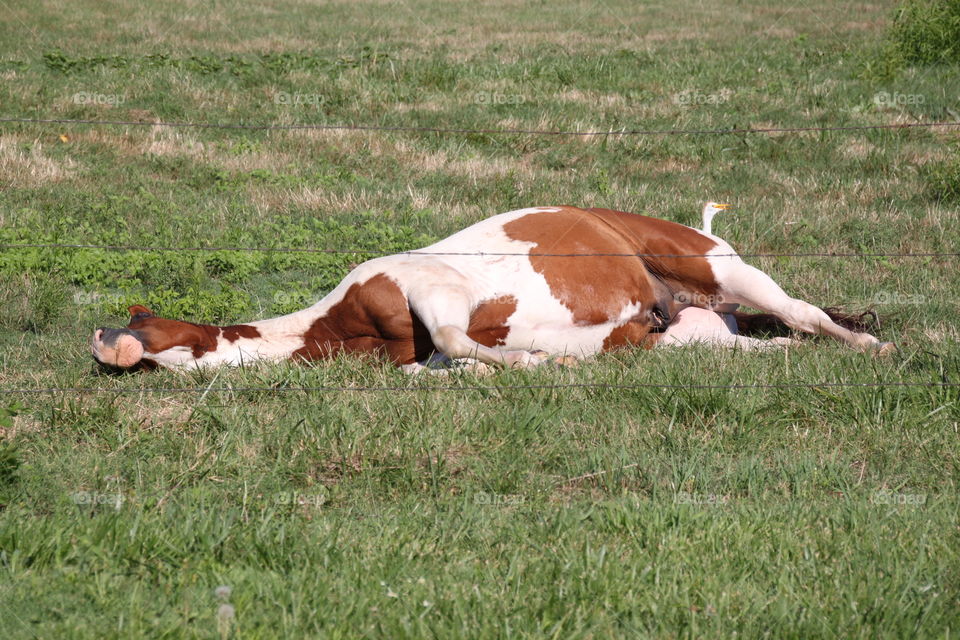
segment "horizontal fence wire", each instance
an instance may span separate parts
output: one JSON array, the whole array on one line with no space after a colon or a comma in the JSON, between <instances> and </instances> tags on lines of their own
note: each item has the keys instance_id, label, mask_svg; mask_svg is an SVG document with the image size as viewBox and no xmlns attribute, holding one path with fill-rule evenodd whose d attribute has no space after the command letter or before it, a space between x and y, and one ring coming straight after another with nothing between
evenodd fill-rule
<instances>
[{"instance_id":1,"label":"horizontal fence wire","mask_svg":"<svg viewBox=\"0 0 960 640\"><path fill-rule=\"evenodd\" d=\"M276 253L313 253L343 255L387 255L493 257L513 256L536 257L596 257L675 258L738 257L744 258L783 257L864 258L960 258L960 252L818 252L689 254L627 253L552 253L530 252L469 252L412 250L408 251L392 251L373 249L332 249L284 247L201 247L197 246L177 247L51 243L0 243L0 249L50 249L97 250L127 252L253 252Z\"/></svg>"},{"instance_id":2,"label":"horizontal fence wire","mask_svg":"<svg viewBox=\"0 0 960 640\"><path fill-rule=\"evenodd\" d=\"M238 130L314 130L498 135L595 136L731 135L948 128L960 127L960 122L925 122L873 125L858 125L698 129L616 129L585 131L507 128L499 129L375 125L359 124L280 124L179 122L0 117L0 123L155 127ZM658 389L663 390L746 390L866 388L956 388L960 383L951 382L845 382L688 385L680 384L642 383L637 384L571 383L521 385L369 386L199 387L153 387L131 388L63 387L0 389L0 395L90 394L129 394L242 393L266 392L274 393L415 392L492 392L514 390L558 390L569 389L624 390ZM393 252L371 249L330 249L263 247L144 247L140 246L52 243L0 244L1 249L83 249L116 251L213 252L217 251L384 255L486 256L567 257L638 257L661 258L748 257L893 258L956 258L960 252L881 252L875 253L817 252L716 254L563 253L447 252L412 251Z\"/></svg>"},{"instance_id":3,"label":"horizontal fence wire","mask_svg":"<svg viewBox=\"0 0 960 640\"><path fill-rule=\"evenodd\" d=\"M81 125L90 126L126 126L242 130L317 130L462 134L570 136L588 137L601 136L655 136L688 135L759 134L842 131L891 130L925 128L960 127L960 122L925 122L867 125L835 125L792 127L738 127L711 129L626 129L590 130L586 131L508 128L467 128L402 125L349 124L271 123L230 123L112 120L11 117L0 117L0 123Z\"/></svg>"},{"instance_id":4,"label":"horizontal fence wire","mask_svg":"<svg viewBox=\"0 0 960 640\"><path fill-rule=\"evenodd\" d=\"M928 122L875 125L859 125L705 129L628 129L597 131L515 129L485 129L339 124L254 124L236 123L160 122L43 118L0 117L0 123L57 124L101 126L138 126L243 130L302 130L300 129L421 132L455 134L518 134L568 136L660 135L750 134L866 130L889 130L915 128L960 127L960 122ZM419 250L400 252L371 249L336 249L261 247L146 247L142 246L51 243L8 244L0 244L1 249L51 248L62 249L94 249L114 251L203 252L231 251L236 252L310 253L365 255L391 255L396 254L446 256L465 256L592 257L699 258L708 257L748 257L752 258L775 257L869 258L954 258L960 256L960 252L881 252L867 253L845 252L817 252L709 254L545 253L475 252L432 252Z\"/></svg>"},{"instance_id":5,"label":"horizontal fence wire","mask_svg":"<svg viewBox=\"0 0 960 640\"><path fill-rule=\"evenodd\" d=\"M862 388L951 388L960 386L960 382L941 381L931 382L875 381L871 382L762 383L758 384L710 384L696 385L661 383L639 383L629 384L607 383L568 383L512 385L448 385L436 386L424 385L402 386L296 386L262 387L251 386L233 387L228 386L214 387L151 387L129 388L63 387L0 389L0 394L13 395L34 395L72 393L80 395L103 394L222 393L248 393L259 392L282 393L399 392L439 391L448 392L488 392L518 390L562 390L566 389L625 390L657 389L664 390L747 390Z\"/></svg>"}]
</instances>

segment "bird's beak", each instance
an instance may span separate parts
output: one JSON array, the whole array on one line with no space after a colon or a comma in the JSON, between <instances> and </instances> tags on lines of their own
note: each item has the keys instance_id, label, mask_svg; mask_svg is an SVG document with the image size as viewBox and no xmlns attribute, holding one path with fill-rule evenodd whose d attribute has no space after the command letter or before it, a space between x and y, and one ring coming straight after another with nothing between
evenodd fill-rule
<instances>
[{"instance_id":1,"label":"bird's beak","mask_svg":"<svg viewBox=\"0 0 960 640\"><path fill-rule=\"evenodd\" d=\"M713 205L718 209L725 210L731 207L731 205L729 204L715 204L717 205Z\"/></svg>"}]
</instances>

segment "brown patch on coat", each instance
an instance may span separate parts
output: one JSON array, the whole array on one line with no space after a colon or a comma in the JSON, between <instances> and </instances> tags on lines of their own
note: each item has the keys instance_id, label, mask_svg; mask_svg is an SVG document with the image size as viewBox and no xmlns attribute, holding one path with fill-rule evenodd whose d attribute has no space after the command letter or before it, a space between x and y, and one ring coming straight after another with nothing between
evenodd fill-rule
<instances>
[{"instance_id":1,"label":"brown patch on coat","mask_svg":"<svg viewBox=\"0 0 960 640\"><path fill-rule=\"evenodd\" d=\"M503 225L506 235L513 240L533 243L529 259L534 270L543 275L553 295L572 312L574 323L584 326L608 323L615 320L627 305L637 303L642 304L641 315L646 315L656 306L657 298L654 285L643 261L631 255L637 251L630 239L596 215L582 209L564 207L557 211L548 211L529 214ZM625 256L597 255L592 254L629 254Z\"/></svg>"},{"instance_id":2,"label":"brown patch on coat","mask_svg":"<svg viewBox=\"0 0 960 640\"><path fill-rule=\"evenodd\" d=\"M481 302L471 314L467 335L473 340L485 346L492 347L505 344L510 328L507 324L508 319L517 309L518 300L512 296L502 296L495 299Z\"/></svg>"},{"instance_id":3,"label":"brown patch on coat","mask_svg":"<svg viewBox=\"0 0 960 640\"><path fill-rule=\"evenodd\" d=\"M261 337L259 330L252 326L248 325L231 325L233 326L222 327L222 333L223 337L232 344L236 342L239 338L252 339Z\"/></svg>"},{"instance_id":4,"label":"brown patch on coat","mask_svg":"<svg viewBox=\"0 0 960 640\"><path fill-rule=\"evenodd\" d=\"M641 259L651 273L662 280L674 292L684 291L706 297L714 295L718 292L719 287L709 263L704 256L717 246L717 242L689 227L669 221L631 213L599 208L589 208L589 212L602 220L619 234L631 246L634 253L645 255ZM695 257L649 257L653 254L657 256L699 256Z\"/></svg>"},{"instance_id":5,"label":"brown patch on coat","mask_svg":"<svg viewBox=\"0 0 960 640\"><path fill-rule=\"evenodd\" d=\"M649 322L643 319L629 321L615 328L611 332L604 340L602 347L602 352L608 352L620 349L635 347L639 346L645 349L651 349L662 336L662 332L650 332L649 327Z\"/></svg>"},{"instance_id":6,"label":"brown patch on coat","mask_svg":"<svg viewBox=\"0 0 960 640\"><path fill-rule=\"evenodd\" d=\"M382 272L361 283L350 285L343 298L324 315L313 322L304 337L305 345L292 354L293 359L312 360L334 357L340 352L382 354L397 366L425 360L438 350L433 344L428 330L410 308L406 298L393 280ZM503 345L509 330L507 319L515 312L518 300L511 296L506 296L483 302L472 312L467 333L471 338L486 346Z\"/></svg>"},{"instance_id":7,"label":"brown patch on coat","mask_svg":"<svg viewBox=\"0 0 960 640\"><path fill-rule=\"evenodd\" d=\"M532 213L504 225L504 230L511 239L535 243L530 254L628 254L566 257L530 255L532 267L544 276L553 293L573 314L575 323L598 324L612 320L627 304L641 302L641 311L635 317L612 330L603 343L604 352L633 345L652 349L661 335L650 332L652 328L664 328L685 305L677 302L673 293L684 292L691 300L708 299L716 294L719 288L711 267L704 255L716 247L717 243L694 229L672 222L631 213L599 208L582 209L562 206L559 211Z\"/></svg>"},{"instance_id":8,"label":"brown patch on coat","mask_svg":"<svg viewBox=\"0 0 960 640\"><path fill-rule=\"evenodd\" d=\"M329 309L327 313L313 322L304 336L305 345L294 352L291 357L308 361L336 356L339 352L352 353L381 353L395 364L408 364L425 359L436 350L426 328L412 312L404 295L394 281L381 272L362 283L355 283L348 288L342 300Z\"/></svg>"},{"instance_id":9,"label":"brown patch on coat","mask_svg":"<svg viewBox=\"0 0 960 640\"><path fill-rule=\"evenodd\" d=\"M189 347L194 358L199 358L205 353L216 350L220 331L219 327L198 324L156 317L148 313L141 312L134 314L127 328L133 330L144 345L146 352L155 354L177 346Z\"/></svg>"}]
</instances>

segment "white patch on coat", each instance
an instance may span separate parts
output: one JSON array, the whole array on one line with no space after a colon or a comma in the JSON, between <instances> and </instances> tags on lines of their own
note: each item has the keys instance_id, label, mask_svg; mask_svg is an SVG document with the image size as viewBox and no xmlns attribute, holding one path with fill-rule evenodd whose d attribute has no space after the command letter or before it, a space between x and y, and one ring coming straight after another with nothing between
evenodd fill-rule
<instances>
[{"instance_id":1,"label":"white patch on coat","mask_svg":"<svg viewBox=\"0 0 960 640\"><path fill-rule=\"evenodd\" d=\"M443 287L452 286L467 297L470 311L483 302L511 297L517 301L516 311L507 319L509 331L501 348L511 350L542 350L552 354L592 355L601 351L604 341L613 329L635 316L642 306L638 303L627 303L609 323L587 326L576 324L572 312L552 292L544 276L534 269L527 255L536 243L510 239L504 230L505 224L531 214L554 212L560 208L530 208L501 214L481 222L421 250L425 253L451 255L401 255L378 259L361 266L376 264L376 269L390 276L397 282L406 297L414 287L427 286L436 290L437 300L433 306L443 313L444 295ZM421 318L430 330L431 319ZM461 255L482 252L488 255Z\"/></svg>"}]
</instances>

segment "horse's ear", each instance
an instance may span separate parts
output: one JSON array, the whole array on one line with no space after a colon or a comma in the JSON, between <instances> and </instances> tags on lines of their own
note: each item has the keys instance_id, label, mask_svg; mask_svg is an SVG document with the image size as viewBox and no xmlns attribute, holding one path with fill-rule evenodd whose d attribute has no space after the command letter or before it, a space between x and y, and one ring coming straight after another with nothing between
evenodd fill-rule
<instances>
[{"instance_id":1,"label":"horse's ear","mask_svg":"<svg viewBox=\"0 0 960 640\"><path fill-rule=\"evenodd\" d=\"M151 317L155 314L148 308L142 305L134 305L127 308L131 316L131 320L140 318Z\"/></svg>"}]
</instances>

